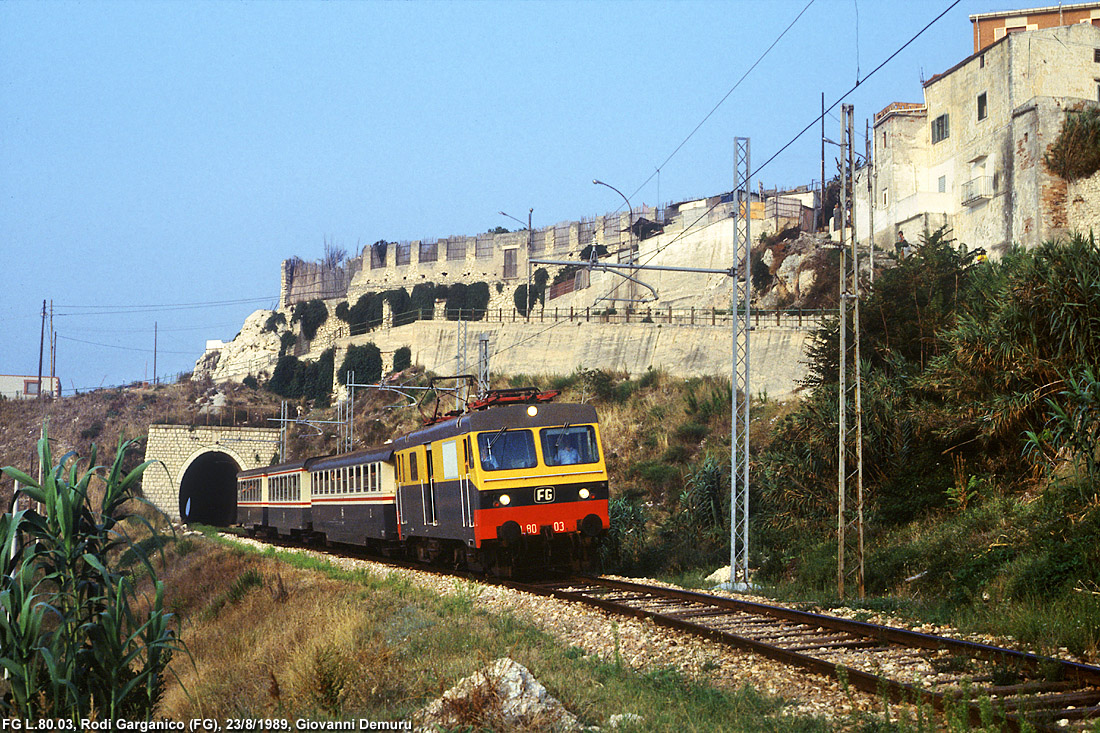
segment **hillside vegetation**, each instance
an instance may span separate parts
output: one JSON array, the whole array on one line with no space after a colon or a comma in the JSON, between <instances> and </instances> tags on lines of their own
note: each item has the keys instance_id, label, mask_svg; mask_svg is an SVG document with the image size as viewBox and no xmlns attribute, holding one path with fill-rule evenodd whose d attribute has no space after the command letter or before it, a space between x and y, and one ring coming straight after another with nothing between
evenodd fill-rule
<instances>
[{"instance_id":1,"label":"hillside vegetation","mask_svg":"<svg viewBox=\"0 0 1100 733\"><path fill-rule=\"evenodd\" d=\"M913 256L879 273L862 306L864 443L868 606L1018 637L1045 650L1063 647L1095 660L1100 654L1100 372L1100 251L1092 238L1077 237L1026 252L1013 249L999 262L980 262L955 247L945 231L928 234ZM512 376L510 384L562 390L561 400L592 402L599 414L612 482L612 528L602 554L606 570L696 581L728 561L729 505L730 381L722 378L679 380L653 370L634 377L583 368L567 376ZM809 354L810 374L801 399L780 404L755 394L752 413L751 550L756 582L772 593L827 605L836 603L836 412L837 326L819 331ZM78 447L142 434L150 421L229 420L228 413L276 414L279 399L259 387L225 386L227 409L198 416L214 388L186 384L160 388L98 392L43 405L0 403L0 461L26 467L45 409L60 447ZM366 442L378 442L418 423L419 410L396 407L396 398L373 395L356 404L356 433ZM332 451L336 437L301 428L290 440L293 457ZM423 385L426 376L410 368L399 379ZM316 408L300 397L303 415Z\"/></svg>"}]
</instances>

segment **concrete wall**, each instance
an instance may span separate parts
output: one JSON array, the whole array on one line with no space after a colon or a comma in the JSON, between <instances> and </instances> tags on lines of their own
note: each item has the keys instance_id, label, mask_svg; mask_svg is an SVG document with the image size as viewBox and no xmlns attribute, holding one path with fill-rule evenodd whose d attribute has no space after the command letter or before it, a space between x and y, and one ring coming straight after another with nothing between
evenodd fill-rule
<instances>
[{"instance_id":1,"label":"concrete wall","mask_svg":"<svg viewBox=\"0 0 1100 733\"><path fill-rule=\"evenodd\" d=\"M179 501L180 483L189 466L204 453L217 452L227 454L243 470L270 464L272 456L277 450L280 430L271 428L236 428L154 424L150 426L146 447L145 460L155 460L161 462L146 469L142 482L144 496L174 521L180 520Z\"/></svg>"},{"instance_id":2,"label":"concrete wall","mask_svg":"<svg viewBox=\"0 0 1100 733\"><path fill-rule=\"evenodd\" d=\"M555 325L534 323L484 324L468 323L466 362L471 373L476 370L479 333L489 333L492 374L566 375L580 367L620 370L636 376L650 366L664 370L674 377L689 377L732 373L731 330L727 327L644 324L609 324L580 321ZM750 388L753 394L767 393L770 398L791 397L805 373L804 347L811 334L805 330L759 327L751 333ZM390 367L394 350L404 346L411 348L413 361L439 374L455 374L458 328L454 322L428 321L352 338L350 344L374 343L384 352L384 363ZM342 362L346 346L337 350L336 367Z\"/></svg>"}]
</instances>

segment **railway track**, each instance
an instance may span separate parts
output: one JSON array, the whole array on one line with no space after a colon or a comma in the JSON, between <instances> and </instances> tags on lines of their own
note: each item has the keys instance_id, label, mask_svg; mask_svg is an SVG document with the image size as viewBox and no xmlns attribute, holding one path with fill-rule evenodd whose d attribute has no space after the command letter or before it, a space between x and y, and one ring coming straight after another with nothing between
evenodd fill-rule
<instances>
[{"instance_id":1,"label":"railway track","mask_svg":"<svg viewBox=\"0 0 1100 733\"><path fill-rule=\"evenodd\" d=\"M658 625L751 652L843 682L868 694L889 696L895 702L929 705L938 711L965 706L968 717L975 726L992 723L1009 730L1033 729L1043 731L1086 730L1100 719L1100 667L1026 653L1010 649L782 607L696 592L597 577L566 577L525 582L477 576L478 581L500 585L524 592L583 604L619 615L648 619ZM468 573L370 555L346 546L310 547L317 552L372 561L437 574L470 577Z\"/></svg>"},{"instance_id":2,"label":"railway track","mask_svg":"<svg viewBox=\"0 0 1100 733\"><path fill-rule=\"evenodd\" d=\"M1100 668L977 643L747 601L602 578L583 577L532 583L504 583L518 590L585 604L613 613L652 620L656 624L749 651L823 675L839 678L857 689L876 695L888 695L893 701L929 705L940 711L964 705L973 725L994 724L1013 731L1031 727L1040 731L1086 729L1100 719Z\"/></svg>"}]
</instances>

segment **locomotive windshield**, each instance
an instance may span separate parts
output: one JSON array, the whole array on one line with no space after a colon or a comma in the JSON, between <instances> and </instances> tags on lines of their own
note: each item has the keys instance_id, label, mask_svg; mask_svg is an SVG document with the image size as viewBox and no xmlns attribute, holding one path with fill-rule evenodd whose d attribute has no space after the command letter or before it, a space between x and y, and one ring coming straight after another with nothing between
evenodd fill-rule
<instances>
[{"instance_id":1,"label":"locomotive windshield","mask_svg":"<svg viewBox=\"0 0 1100 733\"><path fill-rule=\"evenodd\" d=\"M594 463L599 462L599 452L594 429L590 426L567 426L560 428L545 428L540 433L544 459L548 466L555 466Z\"/></svg>"},{"instance_id":2,"label":"locomotive windshield","mask_svg":"<svg viewBox=\"0 0 1100 733\"><path fill-rule=\"evenodd\" d=\"M482 469L490 471L495 470L510 470L530 468L537 466L537 459L531 430L510 430L502 429L492 433L479 433L478 438L478 445Z\"/></svg>"}]
</instances>

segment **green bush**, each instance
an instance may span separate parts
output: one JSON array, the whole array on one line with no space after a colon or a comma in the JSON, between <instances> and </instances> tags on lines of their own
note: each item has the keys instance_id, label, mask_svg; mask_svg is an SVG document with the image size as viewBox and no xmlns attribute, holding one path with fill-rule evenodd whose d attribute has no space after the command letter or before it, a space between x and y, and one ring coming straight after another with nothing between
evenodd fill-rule
<instances>
[{"instance_id":1,"label":"green bush","mask_svg":"<svg viewBox=\"0 0 1100 733\"><path fill-rule=\"evenodd\" d=\"M31 720L117 719L150 720L164 688L164 674L174 653L184 649L163 603L164 586L144 552L130 540L127 525L139 524L156 534L149 522L132 509L141 475L152 462L143 463L126 473L123 468L133 442L120 442L111 467L95 466L97 454L93 447L88 470L80 470L78 458L69 453L54 466L45 428L37 448L44 479L40 482L10 465L2 471L21 485L15 495L38 503L38 509L24 509L0 516L0 544L5 550L0 586L0 661L6 672L8 689L0 704L6 716ZM130 577L111 561L124 547L140 559L153 584L153 598L139 599Z\"/></svg>"},{"instance_id":2,"label":"green bush","mask_svg":"<svg viewBox=\"0 0 1100 733\"><path fill-rule=\"evenodd\" d=\"M318 407L326 407L330 404L334 366L334 349L330 348L324 352L316 362L304 362L291 355L284 356L279 359L267 386L268 390L283 397L294 398L304 398L313 400Z\"/></svg>"},{"instance_id":3,"label":"green bush","mask_svg":"<svg viewBox=\"0 0 1100 733\"><path fill-rule=\"evenodd\" d=\"M1048 151L1044 155L1044 161L1050 170L1067 181L1088 177L1100 169L1100 107L1090 106L1083 109L1066 111L1062 129L1058 137Z\"/></svg>"},{"instance_id":4,"label":"green bush","mask_svg":"<svg viewBox=\"0 0 1100 733\"><path fill-rule=\"evenodd\" d=\"M286 326L286 317L281 311L274 311L266 320L262 330L265 332L277 332L280 326Z\"/></svg>"},{"instance_id":5,"label":"green bush","mask_svg":"<svg viewBox=\"0 0 1100 733\"><path fill-rule=\"evenodd\" d=\"M381 379L383 368L381 353L378 347L373 342L360 346L349 346L337 375L340 384L347 384L347 371L354 371L355 379L357 383L377 383Z\"/></svg>"},{"instance_id":6,"label":"green bush","mask_svg":"<svg viewBox=\"0 0 1100 733\"><path fill-rule=\"evenodd\" d=\"M709 427L703 424L693 421L684 423L677 427L674 432L674 436L678 439L693 443L697 443L709 435L710 431Z\"/></svg>"},{"instance_id":7,"label":"green bush","mask_svg":"<svg viewBox=\"0 0 1100 733\"><path fill-rule=\"evenodd\" d=\"M773 277L767 264L763 262L761 251L752 252L751 263L752 287L754 291L763 293L771 284Z\"/></svg>"},{"instance_id":8,"label":"green bush","mask_svg":"<svg viewBox=\"0 0 1100 733\"><path fill-rule=\"evenodd\" d=\"M660 458L661 463L673 464L685 463L690 457L691 451L683 445L671 445Z\"/></svg>"},{"instance_id":9,"label":"green bush","mask_svg":"<svg viewBox=\"0 0 1100 733\"><path fill-rule=\"evenodd\" d=\"M537 302L545 306L546 285L549 280L549 274L545 268L539 268L533 273L531 287L529 293L527 283L523 283L516 288L513 298L516 310L525 317Z\"/></svg>"},{"instance_id":10,"label":"green bush","mask_svg":"<svg viewBox=\"0 0 1100 733\"><path fill-rule=\"evenodd\" d=\"M408 346L398 347L394 354L393 368L394 372L399 372L403 371L411 366L412 360L411 350Z\"/></svg>"},{"instance_id":11,"label":"green bush","mask_svg":"<svg viewBox=\"0 0 1100 733\"><path fill-rule=\"evenodd\" d=\"M664 463L659 460L637 462L630 470L630 475L637 478L653 488L658 489L668 488L679 483L680 471L678 467Z\"/></svg>"},{"instance_id":12,"label":"green bush","mask_svg":"<svg viewBox=\"0 0 1100 733\"><path fill-rule=\"evenodd\" d=\"M295 305L291 320L292 324L300 322L302 335L308 340L312 340L316 335L317 330L328 320L328 310L323 301L318 299L302 302Z\"/></svg>"},{"instance_id":13,"label":"green bush","mask_svg":"<svg viewBox=\"0 0 1100 733\"><path fill-rule=\"evenodd\" d=\"M374 293L365 293L358 298L355 304L348 309L347 318L351 335L361 335L382 324L384 296Z\"/></svg>"},{"instance_id":14,"label":"green bush","mask_svg":"<svg viewBox=\"0 0 1100 733\"><path fill-rule=\"evenodd\" d=\"M687 414L698 420L705 421L715 416L731 414L732 406L732 387L729 380L719 380L715 383L705 382L701 385L699 394L693 389L688 392L685 397L685 409Z\"/></svg>"},{"instance_id":15,"label":"green bush","mask_svg":"<svg viewBox=\"0 0 1100 733\"><path fill-rule=\"evenodd\" d=\"M437 289L434 283L427 282L415 285L412 290L410 297L410 309L417 313L417 318L421 320L432 320L434 316L435 303L437 299Z\"/></svg>"},{"instance_id":16,"label":"green bush","mask_svg":"<svg viewBox=\"0 0 1100 733\"><path fill-rule=\"evenodd\" d=\"M390 307L391 317L393 326L398 326L410 324L417 319L417 314L414 312L411 299L408 292L403 287L386 291L381 294L383 299L387 302Z\"/></svg>"},{"instance_id":17,"label":"green bush","mask_svg":"<svg viewBox=\"0 0 1100 733\"><path fill-rule=\"evenodd\" d=\"M440 295L446 299L445 311L447 319L452 321L463 320L483 320L487 312L490 295L490 289L488 283L481 281L473 283L455 283L443 289Z\"/></svg>"},{"instance_id":18,"label":"green bush","mask_svg":"<svg viewBox=\"0 0 1100 733\"><path fill-rule=\"evenodd\" d=\"M646 558L648 545L646 527L648 516L646 508L639 498L619 496L610 498L608 507L610 522L610 527L604 540L600 546L600 556L605 569L625 571L642 569L647 565Z\"/></svg>"},{"instance_id":19,"label":"green bush","mask_svg":"<svg viewBox=\"0 0 1100 733\"><path fill-rule=\"evenodd\" d=\"M291 331L285 331L280 338L280 348L279 355L282 356L286 355L297 343L297 336Z\"/></svg>"}]
</instances>

